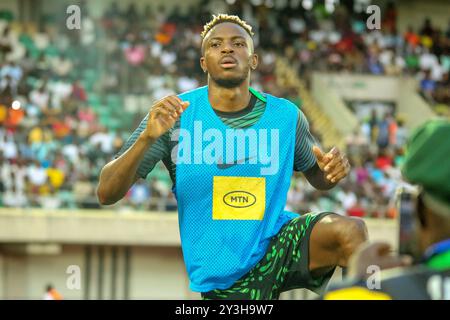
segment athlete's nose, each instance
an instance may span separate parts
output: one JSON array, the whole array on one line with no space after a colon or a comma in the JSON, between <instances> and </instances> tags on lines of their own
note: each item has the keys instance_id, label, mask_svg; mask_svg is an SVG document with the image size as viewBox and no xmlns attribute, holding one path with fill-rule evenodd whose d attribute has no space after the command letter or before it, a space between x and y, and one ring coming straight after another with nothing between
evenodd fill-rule
<instances>
[{"instance_id":1,"label":"athlete's nose","mask_svg":"<svg viewBox=\"0 0 450 320\"><path fill-rule=\"evenodd\" d=\"M225 54L229 54L234 52L233 48L232 48L231 44L226 43L225 45L224 43L224 45L221 52Z\"/></svg>"}]
</instances>

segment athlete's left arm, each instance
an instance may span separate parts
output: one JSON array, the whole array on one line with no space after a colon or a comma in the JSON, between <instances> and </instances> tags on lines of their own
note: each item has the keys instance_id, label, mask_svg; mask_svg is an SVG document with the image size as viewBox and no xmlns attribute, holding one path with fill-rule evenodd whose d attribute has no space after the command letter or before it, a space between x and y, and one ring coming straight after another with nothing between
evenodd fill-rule
<instances>
[{"instance_id":1,"label":"athlete's left arm","mask_svg":"<svg viewBox=\"0 0 450 320\"><path fill-rule=\"evenodd\" d=\"M302 172L305 176L310 184L317 189L322 190L327 190L332 188L342 179L348 174L350 168L347 157L334 147L329 153L325 154L317 147L318 144L310 132L308 122L302 111L299 109L296 131L296 140L294 160L294 170Z\"/></svg>"},{"instance_id":2,"label":"athlete's left arm","mask_svg":"<svg viewBox=\"0 0 450 320\"><path fill-rule=\"evenodd\" d=\"M326 179L324 173L320 168L317 162L313 165L313 167L303 173L306 178L311 185L315 188L319 190L328 190L334 187L337 183L333 183Z\"/></svg>"}]
</instances>

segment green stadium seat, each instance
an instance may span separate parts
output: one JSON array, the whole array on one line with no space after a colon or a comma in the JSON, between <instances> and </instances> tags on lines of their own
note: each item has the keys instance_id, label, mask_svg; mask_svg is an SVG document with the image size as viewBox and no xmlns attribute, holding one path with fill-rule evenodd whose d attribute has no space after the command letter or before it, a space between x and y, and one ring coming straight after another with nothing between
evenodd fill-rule
<instances>
[{"instance_id":1,"label":"green stadium seat","mask_svg":"<svg viewBox=\"0 0 450 320\"><path fill-rule=\"evenodd\" d=\"M120 119L116 117L110 117L106 123L105 125L109 130L114 132L121 128L121 124L122 126Z\"/></svg>"},{"instance_id":2,"label":"green stadium seat","mask_svg":"<svg viewBox=\"0 0 450 320\"><path fill-rule=\"evenodd\" d=\"M49 45L45 50L44 52L46 56L51 57L56 57L60 55L60 52L57 47L53 46L54 45Z\"/></svg>"},{"instance_id":3,"label":"green stadium seat","mask_svg":"<svg viewBox=\"0 0 450 320\"><path fill-rule=\"evenodd\" d=\"M170 189L171 184L171 180L169 175L166 169L161 166L162 165L157 164L153 170L148 175L146 180L149 181L150 181L155 178L157 180L161 181Z\"/></svg>"},{"instance_id":4,"label":"green stadium seat","mask_svg":"<svg viewBox=\"0 0 450 320\"><path fill-rule=\"evenodd\" d=\"M19 42L24 45L26 49L36 48L35 47L34 43L31 37L27 34L21 34L19 37Z\"/></svg>"},{"instance_id":5,"label":"green stadium seat","mask_svg":"<svg viewBox=\"0 0 450 320\"><path fill-rule=\"evenodd\" d=\"M97 106L101 105L102 102L100 97L99 95L92 92L89 92L87 96L88 96L88 103L94 107L94 105Z\"/></svg>"},{"instance_id":6,"label":"green stadium seat","mask_svg":"<svg viewBox=\"0 0 450 320\"><path fill-rule=\"evenodd\" d=\"M110 109L103 105L100 106L100 107L95 110L95 111L99 116L100 117L104 117L108 118L108 119L112 117L112 113Z\"/></svg>"},{"instance_id":7,"label":"green stadium seat","mask_svg":"<svg viewBox=\"0 0 450 320\"><path fill-rule=\"evenodd\" d=\"M419 60L417 56L413 55L408 55L405 60L406 62L407 67L411 69L418 68L419 66Z\"/></svg>"},{"instance_id":8,"label":"green stadium seat","mask_svg":"<svg viewBox=\"0 0 450 320\"><path fill-rule=\"evenodd\" d=\"M28 50L31 58L36 59L38 59L41 54L41 51L38 49L34 47L30 48Z\"/></svg>"},{"instance_id":9,"label":"green stadium seat","mask_svg":"<svg viewBox=\"0 0 450 320\"><path fill-rule=\"evenodd\" d=\"M122 101L119 95L112 94L108 94L110 95L107 95L107 103L108 105L113 107L120 106L122 105Z\"/></svg>"},{"instance_id":10,"label":"green stadium seat","mask_svg":"<svg viewBox=\"0 0 450 320\"><path fill-rule=\"evenodd\" d=\"M28 85L33 88L36 88L39 81L39 79L29 76L28 76L26 80L27 85Z\"/></svg>"},{"instance_id":11,"label":"green stadium seat","mask_svg":"<svg viewBox=\"0 0 450 320\"><path fill-rule=\"evenodd\" d=\"M14 19L14 15L12 11L8 10L0 10L0 20L5 20L9 22L13 21Z\"/></svg>"}]
</instances>

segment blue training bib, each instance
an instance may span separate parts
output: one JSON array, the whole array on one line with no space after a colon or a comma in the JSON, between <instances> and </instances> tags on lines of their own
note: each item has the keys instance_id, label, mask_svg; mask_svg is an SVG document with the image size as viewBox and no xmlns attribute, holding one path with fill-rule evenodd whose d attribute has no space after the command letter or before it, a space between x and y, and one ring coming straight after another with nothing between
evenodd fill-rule
<instances>
[{"instance_id":1,"label":"blue training bib","mask_svg":"<svg viewBox=\"0 0 450 320\"><path fill-rule=\"evenodd\" d=\"M191 290L201 292L228 288L258 263L265 253L272 237L277 234L283 225L298 215L284 210L293 169L295 140L295 131L298 115L297 107L290 102L267 94L267 102L265 112L256 124L246 129L234 129L225 125L215 113L208 100L208 89L206 86L178 95L184 101L189 101L190 105L181 116L180 128L176 135L179 143L172 156L176 158L176 183L174 191L178 204L180 234L184 259L190 281Z\"/></svg>"}]
</instances>

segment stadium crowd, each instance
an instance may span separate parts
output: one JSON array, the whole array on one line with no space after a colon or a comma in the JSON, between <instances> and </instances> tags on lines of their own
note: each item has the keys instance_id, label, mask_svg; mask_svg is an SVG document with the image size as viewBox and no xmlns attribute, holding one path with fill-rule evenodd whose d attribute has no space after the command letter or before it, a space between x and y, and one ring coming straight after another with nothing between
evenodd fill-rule
<instances>
[{"instance_id":1,"label":"stadium crowd","mask_svg":"<svg viewBox=\"0 0 450 320\"><path fill-rule=\"evenodd\" d=\"M339 6L331 13L326 10L325 6L317 5L314 10L300 13L287 6L284 10L278 10L267 18L263 10L256 11L257 20L260 21L260 34L274 34L279 36L261 38L261 46L267 48L281 48L279 53L289 58L302 76L307 77L310 71L333 71L349 73L362 73L393 76L410 75L415 76L420 84L418 89L431 104L436 105L437 110L448 115L450 103L450 84L449 80L450 62L450 18L446 31L433 25L430 19L425 17L421 25L409 26L405 32L399 32L397 28L397 9L392 1L382 10L383 16L380 29L368 30L366 24L368 16L362 9L358 12L348 10L345 6Z\"/></svg>"},{"instance_id":2,"label":"stadium crowd","mask_svg":"<svg viewBox=\"0 0 450 320\"><path fill-rule=\"evenodd\" d=\"M203 4L184 12L175 8L169 11L162 7L139 10L132 4L123 11L114 2L99 19L92 17L84 9L81 32L70 32L57 18L49 17L40 25L18 23L11 15L3 13L0 28L0 204L7 207L78 208L100 208L94 193L99 173L104 164L114 157L132 130L147 112L151 102L171 93L186 91L205 84L205 77L198 64L201 28L210 18L210 8ZM268 10L263 6L257 6L244 16L257 30L256 41L261 64L253 75L252 86L258 90L289 98L300 105L293 88L280 88L276 83L275 63L278 55L287 57L299 74L306 77L312 70L398 75L406 73L419 77L424 96L434 103L449 103L448 85L450 28L445 32L433 28L428 20L420 30L409 29L404 35L397 34L395 6L386 11L382 31L368 32L362 24L362 16L354 13L349 20L347 12L338 7L331 17L325 10ZM331 210L357 216L394 217L392 194L400 178L399 170L407 131L394 114L373 114L347 140L347 151L354 166L350 176L342 185L327 193L314 190L299 173L293 178L286 208L298 212ZM172 211L177 207L171 191L171 182L161 162L146 180L136 183L116 208L120 210L130 209ZM240 1L228 6L228 13L242 14ZM311 131L320 140L320 134L311 126Z\"/></svg>"}]
</instances>

